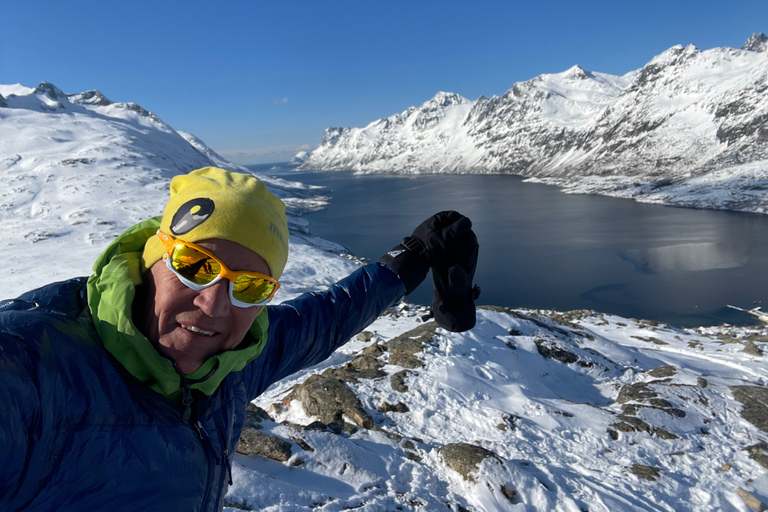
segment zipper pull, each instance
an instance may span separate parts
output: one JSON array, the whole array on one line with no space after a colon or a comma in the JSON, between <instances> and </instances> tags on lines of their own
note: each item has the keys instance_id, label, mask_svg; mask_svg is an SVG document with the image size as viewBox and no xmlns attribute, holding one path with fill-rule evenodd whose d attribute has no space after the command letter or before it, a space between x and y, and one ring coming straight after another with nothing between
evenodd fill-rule
<instances>
[{"instance_id":1,"label":"zipper pull","mask_svg":"<svg viewBox=\"0 0 768 512\"><path fill-rule=\"evenodd\" d=\"M182 419L185 423L189 421L191 417L192 412L191 407L193 400L191 391L189 387L185 382L182 388L183 394L182 403L184 406L184 410Z\"/></svg>"},{"instance_id":2,"label":"zipper pull","mask_svg":"<svg viewBox=\"0 0 768 512\"><path fill-rule=\"evenodd\" d=\"M201 441L203 441L206 439L207 433L202 424L198 419L194 424L195 429L197 432L199 436Z\"/></svg>"},{"instance_id":3,"label":"zipper pull","mask_svg":"<svg viewBox=\"0 0 768 512\"><path fill-rule=\"evenodd\" d=\"M185 423L189 421L192 413L191 406L193 402L192 392L188 381L185 374L180 369L175 361L172 361L172 366L180 378L180 386L183 394L182 397L182 402L184 409L182 419Z\"/></svg>"}]
</instances>

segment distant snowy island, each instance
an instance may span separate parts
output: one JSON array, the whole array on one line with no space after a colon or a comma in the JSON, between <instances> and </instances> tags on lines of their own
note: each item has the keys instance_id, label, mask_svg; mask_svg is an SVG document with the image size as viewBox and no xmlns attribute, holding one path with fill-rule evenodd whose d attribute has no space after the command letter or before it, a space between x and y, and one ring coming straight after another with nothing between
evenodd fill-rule
<instances>
[{"instance_id":1,"label":"distant snowy island","mask_svg":"<svg viewBox=\"0 0 768 512\"><path fill-rule=\"evenodd\" d=\"M359 173L491 173L514 174L562 188L566 193L594 193L669 205L768 213L768 35L754 33L740 49L723 47L702 51L692 45L671 47L640 69L618 76L584 70L579 65L558 74L545 74L515 85L503 95L471 101L456 94L441 92L425 103L360 128L327 128L320 146L308 154L297 155L301 170L353 170Z\"/></svg>"}]
</instances>

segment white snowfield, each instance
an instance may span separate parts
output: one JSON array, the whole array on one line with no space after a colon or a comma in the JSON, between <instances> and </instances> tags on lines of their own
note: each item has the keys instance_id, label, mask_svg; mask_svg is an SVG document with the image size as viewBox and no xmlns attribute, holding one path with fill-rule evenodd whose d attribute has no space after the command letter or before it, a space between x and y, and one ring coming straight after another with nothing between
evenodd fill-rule
<instances>
[{"instance_id":1,"label":"white snowfield","mask_svg":"<svg viewBox=\"0 0 768 512\"><path fill-rule=\"evenodd\" d=\"M655 203L768 213L768 126L765 121L768 115L766 34L754 34L741 49L718 48L702 51L692 45L671 47L643 67L619 77L573 67L565 72L543 75L516 84L502 96L482 97L474 101L443 91L427 102L361 128L327 128L321 145L307 155L296 155L302 169L353 170L359 173L507 173L558 186L568 193L597 193Z\"/></svg>"},{"instance_id":2,"label":"white snowfield","mask_svg":"<svg viewBox=\"0 0 768 512\"><path fill-rule=\"evenodd\" d=\"M372 418L374 428L348 427L339 433L302 428L316 420L295 400L286 400L287 392L306 377L351 362L365 347L381 346L417 327L425 328L425 309L402 303L369 326L370 337L355 338L325 362L275 385L254 403L272 415L258 426L289 444L291 455L284 463L257 455L237 455L233 465L234 483L227 496L227 510L494 511L751 511L745 499L768 500L766 425L760 418L768 376L763 354L768 334L764 328L720 327L685 330L590 312L566 314L550 311L479 309L477 328L458 335L438 329L421 339L420 366L405 368L390 350L377 352L383 375L346 383ZM109 241L136 222L162 213L171 176L210 164L250 172L222 159L192 135L179 133L136 105L112 103L96 92L67 95L45 82L35 89L18 85L0 86L0 217L7 268L0 298L9 298L51 281L89 274L92 262ZM282 301L308 290L318 290L350 273L360 264L336 244L311 236L300 213L326 203L310 186L260 176L289 206L292 239L290 259L278 297ZM462 477L443 449L456 443L482 448L488 456ZM395 373L403 377L404 387L392 384ZM603 92L617 85L605 78ZM568 102L556 106L560 110L575 108ZM573 124L588 122L572 115Z\"/></svg>"}]
</instances>

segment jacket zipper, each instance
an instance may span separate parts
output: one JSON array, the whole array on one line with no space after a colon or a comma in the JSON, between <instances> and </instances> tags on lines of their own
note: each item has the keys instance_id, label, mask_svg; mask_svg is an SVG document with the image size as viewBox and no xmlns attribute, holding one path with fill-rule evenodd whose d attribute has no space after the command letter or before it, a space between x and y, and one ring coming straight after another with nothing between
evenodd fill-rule
<instances>
[{"instance_id":1,"label":"jacket zipper","mask_svg":"<svg viewBox=\"0 0 768 512\"><path fill-rule=\"evenodd\" d=\"M197 433L204 451L208 460L205 490L201 505L205 511L208 507L211 493L213 476L213 466L220 463L215 455L215 451L208 437L207 433L199 419L192 420L192 408L194 400L188 379L180 369L174 361L172 365L179 375L181 380L183 412L182 417L183 422L190 426Z\"/></svg>"}]
</instances>

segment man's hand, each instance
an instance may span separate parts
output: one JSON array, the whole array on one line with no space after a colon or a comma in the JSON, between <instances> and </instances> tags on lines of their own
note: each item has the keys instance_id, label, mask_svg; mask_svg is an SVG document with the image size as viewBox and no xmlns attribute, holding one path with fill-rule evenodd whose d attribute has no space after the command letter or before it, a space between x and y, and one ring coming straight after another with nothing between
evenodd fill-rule
<instances>
[{"instance_id":1,"label":"man's hand","mask_svg":"<svg viewBox=\"0 0 768 512\"><path fill-rule=\"evenodd\" d=\"M436 320L440 326L455 332L461 332L472 328L475 323L475 309L474 300L480 295L479 287L472 287L472 281L477 263L478 251L477 239L471 228L471 220L455 211L445 211L432 216L417 227L411 236L405 238L402 243L383 256L381 260L393 269L406 286L406 294L411 294L424 279L430 267L432 268L435 291L432 303L433 312Z\"/></svg>"}]
</instances>

